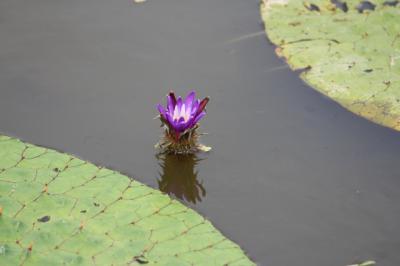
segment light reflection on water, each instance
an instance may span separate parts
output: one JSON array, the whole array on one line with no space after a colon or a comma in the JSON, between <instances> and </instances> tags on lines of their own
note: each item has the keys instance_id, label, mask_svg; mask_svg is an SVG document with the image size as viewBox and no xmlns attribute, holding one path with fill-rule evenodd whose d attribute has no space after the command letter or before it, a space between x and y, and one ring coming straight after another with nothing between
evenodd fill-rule
<instances>
[{"instance_id":1,"label":"light reflection on water","mask_svg":"<svg viewBox=\"0 0 400 266\"><path fill-rule=\"evenodd\" d=\"M160 154L156 156L160 167L159 178L157 181L159 189L163 192L174 196L179 199L195 204L202 201L202 200L206 195L206 191L201 180L198 179L198 173L197 166L199 162L203 160L197 157L197 155L184 155L164 154Z\"/></svg>"}]
</instances>

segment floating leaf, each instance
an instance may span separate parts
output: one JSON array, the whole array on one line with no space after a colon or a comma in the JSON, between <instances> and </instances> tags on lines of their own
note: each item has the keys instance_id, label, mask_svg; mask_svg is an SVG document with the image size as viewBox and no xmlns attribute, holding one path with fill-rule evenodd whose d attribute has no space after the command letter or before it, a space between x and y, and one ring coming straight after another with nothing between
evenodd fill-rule
<instances>
[{"instance_id":1,"label":"floating leaf","mask_svg":"<svg viewBox=\"0 0 400 266\"><path fill-rule=\"evenodd\" d=\"M371 261L367 261L360 264L360 266L369 266L374 265L377 263L374 261L369 260Z\"/></svg>"},{"instance_id":2,"label":"floating leaf","mask_svg":"<svg viewBox=\"0 0 400 266\"><path fill-rule=\"evenodd\" d=\"M13 138L0 136L0 207L2 211L0 218L0 265L141 265L254 265L237 245L226 238L212 226L210 222L179 202L122 174L81 160L72 156L22 142Z\"/></svg>"},{"instance_id":3,"label":"floating leaf","mask_svg":"<svg viewBox=\"0 0 400 266\"><path fill-rule=\"evenodd\" d=\"M371 1L349 0L315 0L311 3L319 7L319 12L312 11L300 0L264 0L261 9L267 35L272 42L278 46L275 52L286 59L291 68L295 70L302 70L301 78L317 90L331 98L355 113L375 122L395 129L400 130L400 11L397 1L377 0Z\"/></svg>"},{"instance_id":4,"label":"floating leaf","mask_svg":"<svg viewBox=\"0 0 400 266\"><path fill-rule=\"evenodd\" d=\"M364 262L359 264L355 264L349 265L347 266L369 266L376 265L376 262L371 260L367 261Z\"/></svg>"}]
</instances>

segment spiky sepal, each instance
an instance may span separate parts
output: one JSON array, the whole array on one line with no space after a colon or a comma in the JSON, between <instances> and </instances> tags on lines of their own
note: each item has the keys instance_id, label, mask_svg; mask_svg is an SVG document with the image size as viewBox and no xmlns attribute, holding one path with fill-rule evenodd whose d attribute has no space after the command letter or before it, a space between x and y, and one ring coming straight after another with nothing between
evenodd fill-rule
<instances>
[{"instance_id":1,"label":"spiky sepal","mask_svg":"<svg viewBox=\"0 0 400 266\"><path fill-rule=\"evenodd\" d=\"M161 153L176 154L193 154L199 152L207 152L211 150L211 148L199 143L199 138L202 134L198 133L197 130L199 126L197 125L181 133L177 133L170 128L167 123L164 122L162 118L160 118L162 125L164 129L164 134L159 142L155 146Z\"/></svg>"}]
</instances>

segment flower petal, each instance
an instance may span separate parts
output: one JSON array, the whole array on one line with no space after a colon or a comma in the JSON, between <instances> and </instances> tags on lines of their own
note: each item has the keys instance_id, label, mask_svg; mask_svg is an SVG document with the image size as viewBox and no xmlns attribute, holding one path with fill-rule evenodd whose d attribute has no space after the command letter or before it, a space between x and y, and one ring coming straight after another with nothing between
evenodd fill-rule
<instances>
[{"instance_id":1,"label":"flower petal","mask_svg":"<svg viewBox=\"0 0 400 266\"><path fill-rule=\"evenodd\" d=\"M204 111L202 112L194 118L193 123L192 121L191 127L192 127L198 123L200 119L204 117L206 114L206 112Z\"/></svg>"},{"instance_id":2,"label":"flower petal","mask_svg":"<svg viewBox=\"0 0 400 266\"><path fill-rule=\"evenodd\" d=\"M179 116L182 106L183 102L181 97L178 97L177 100L177 105L176 103L175 110L176 108Z\"/></svg>"},{"instance_id":3,"label":"flower petal","mask_svg":"<svg viewBox=\"0 0 400 266\"><path fill-rule=\"evenodd\" d=\"M173 91L170 91L168 96L170 97L172 105L175 106L177 102L175 94Z\"/></svg>"},{"instance_id":4,"label":"flower petal","mask_svg":"<svg viewBox=\"0 0 400 266\"><path fill-rule=\"evenodd\" d=\"M189 106L192 107L195 97L195 91L191 91L187 96L185 100L185 104L188 109Z\"/></svg>"},{"instance_id":5,"label":"flower petal","mask_svg":"<svg viewBox=\"0 0 400 266\"><path fill-rule=\"evenodd\" d=\"M158 103L157 108L161 116L163 116L163 118L166 118L165 111L164 107L160 104L159 105Z\"/></svg>"},{"instance_id":6,"label":"flower petal","mask_svg":"<svg viewBox=\"0 0 400 266\"><path fill-rule=\"evenodd\" d=\"M176 121L178 122L174 124L174 130L178 132L182 132L187 128L187 124L183 121L178 121L180 122Z\"/></svg>"},{"instance_id":7,"label":"flower petal","mask_svg":"<svg viewBox=\"0 0 400 266\"><path fill-rule=\"evenodd\" d=\"M200 100L198 99L194 101L191 112L191 115L194 115L197 111L199 107L200 103Z\"/></svg>"},{"instance_id":8,"label":"flower petal","mask_svg":"<svg viewBox=\"0 0 400 266\"><path fill-rule=\"evenodd\" d=\"M169 124L170 127L174 128L174 123L175 125L173 118L171 114L167 112L166 115L166 119Z\"/></svg>"},{"instance_id":9,"label":"flower petal","mask_svg":"<svg viewBox=\"0 0 400 266\"><path fill-rule=\"evenodd\" d=\"M179 116L182 118L184 118L186 113L186 105L183 103L181 108Z\"/></svg>"},{"instance_id":10,"label":"flower petal","mask_svg":"<svg viewBox=\"0 0 400 266\"><path fill-rule=\"evenodd\" d=\"M173 98L169 95L167 95L167 106L168 112L173 113L176 103L175 104Z\"/></svg>"},{"instance_id":11,"label":"flower petal","mask_svg":"<svg viewBox=\"0 0 400 266\"><path fill-rule=\"evenodd\" d=\"M206 106L209 101L209 98L207 97L205 97L200 103L198 108L195 114L196 117L204 110Z\"/></svg>"}]
</instances>

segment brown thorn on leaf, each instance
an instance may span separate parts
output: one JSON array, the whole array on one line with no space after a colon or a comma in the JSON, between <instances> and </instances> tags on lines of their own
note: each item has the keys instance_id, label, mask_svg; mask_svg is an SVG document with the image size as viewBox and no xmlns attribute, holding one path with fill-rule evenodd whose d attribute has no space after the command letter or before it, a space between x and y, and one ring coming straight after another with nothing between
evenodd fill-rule
<instances>
[{"instance_id":1,"label":"brown thorn on leaf","mask_svg":"<svg viewBox=\"0 0 400 266\"><path fill-rule=\"evenodd\" d=\"M84 226L85 226L84 221L81 221L79 228L79 230L83 230Z\"/></svg>"}]
</instances>

